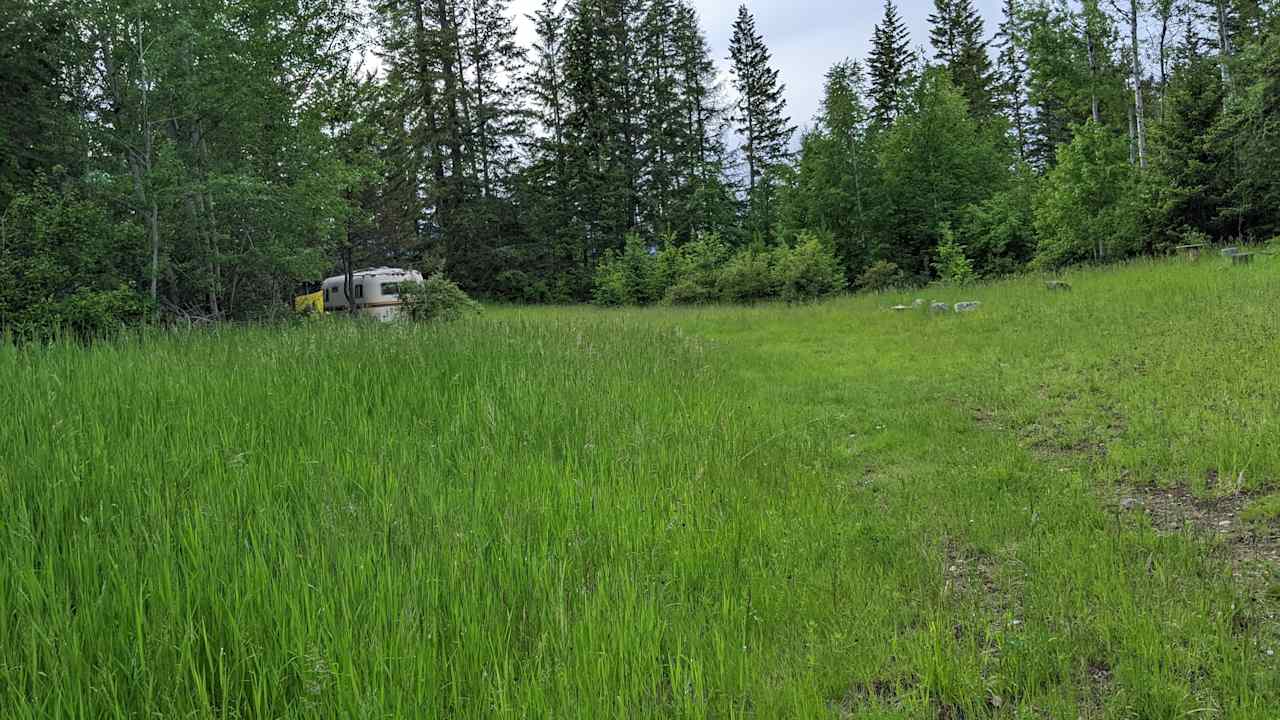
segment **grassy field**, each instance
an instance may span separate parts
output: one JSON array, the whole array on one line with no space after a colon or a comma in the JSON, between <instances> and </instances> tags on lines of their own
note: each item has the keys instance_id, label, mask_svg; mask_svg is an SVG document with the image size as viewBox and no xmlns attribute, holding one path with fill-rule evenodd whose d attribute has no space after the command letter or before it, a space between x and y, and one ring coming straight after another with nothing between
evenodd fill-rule
<instances>
[{"instance_id":1,"label":"grassy field","mask_svg":"<svg viewBox=\"0 0 1280 720\"><path fill-rule=\"evenodd\" d=\"M341 322L138 337L95 346L0 351L0 718L578 717L583 718L1280 718L1280 524L1280 259L1252 265L1145 263L1069 276L1074 292L1053 294L1031 279L975 288L844 299L815 306L639 310L495 309L479 320L432 327L368 326ZM978 313L940 316L884 309L912 298L983 301Z\"/></svg>"}]
</instances>

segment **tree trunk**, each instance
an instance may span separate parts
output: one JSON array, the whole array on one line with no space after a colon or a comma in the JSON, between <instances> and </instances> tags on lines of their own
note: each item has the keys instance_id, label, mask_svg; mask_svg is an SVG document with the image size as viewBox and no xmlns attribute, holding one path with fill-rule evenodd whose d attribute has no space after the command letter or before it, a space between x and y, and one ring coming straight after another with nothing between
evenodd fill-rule
<instances>
[{"instance_id":1,"label":"tree trunk","mask_svg":"<svg viewBox=\"0 0 1280 720\"><path fill-rule=\"evenodd\" d=\"M1166 95L1168 80L1168 64L1167 49L1169 28L1173 12L1172 0L1164 0L1159 7L1160 17L1160 29L1158 50L1160 70L1160 83L1159 116L1162 122L1167 119L1166 104Z\"/></svg>"},{"instance_id":2,"label":"tree trunk","mask_svg":"<svg viewBox=\"0 0 1280 720\"><path fill-rule=\"evenodd\" d=\"M1132 70L1134 89L1134 110L1138 166L1143 169L1147 168L1146 134L1140 51L1138 32L1139 12L1138 0L1130 0L1130 31L1132 62Z\"/></svg>"},{"instance_id":3,"label":"tree trunk","mask_svg":"<svg viewBox=\"0 0 1280 720\"><path fill-rule=\"evenodd\" d=\"M1215 5L1219 46L1219 59L1222 77L1225 84L1230 92L1233 88L1230 62L1234 56L1234 50L1228 25L1228 13L1225 0L1216 0Z\"/></svg>"},{"instance_id":4,"label":"tree trunk","mask_svg":"<svg viewBox=\"0 0 1280 720\"><path fill-rule=\"evenodd\" d=\"M1091 19L1086 19L1086 36L1087 50L1090 74L1091 114L1093 122L1097 124L1101 124L1099 99L1096 86L1097 78L1097 52L1094 40Z\"/></svg>"}]
</instances>

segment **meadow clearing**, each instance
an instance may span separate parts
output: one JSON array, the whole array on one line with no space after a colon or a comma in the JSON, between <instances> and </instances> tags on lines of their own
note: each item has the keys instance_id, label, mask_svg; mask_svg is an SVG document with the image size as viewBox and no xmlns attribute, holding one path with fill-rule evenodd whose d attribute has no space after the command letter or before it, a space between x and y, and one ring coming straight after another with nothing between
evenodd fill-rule
<instances>
[{"instance_id":1,"label":"meadow clearing","mask_svg":"<svg viewBox=\"0 0 1280 720\"><path fill-rule=\"evenodd\" d=\"M9 718L607 718L1274 718L1280 716L1280 524L1280 258L1248 265L1148 261L1067 275L1075 291L1050 294L1032 277L973 288L845 298L816 305L678 309L494 308L477 320L426 326L326 322L134 336L90 347L0 348L0 717ZM885 309L912 298L983 301L978 313L941 316Z\"/></svg>"}]
</instances>

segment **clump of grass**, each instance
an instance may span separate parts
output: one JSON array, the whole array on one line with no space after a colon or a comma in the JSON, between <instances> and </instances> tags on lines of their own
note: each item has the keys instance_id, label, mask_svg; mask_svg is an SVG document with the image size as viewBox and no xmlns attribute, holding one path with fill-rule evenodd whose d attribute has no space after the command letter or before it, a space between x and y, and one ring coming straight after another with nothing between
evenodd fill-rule
<instances>
[{"instance_id":1,"label":"clump of grass","mask_svg":"<svg viewBox=\"0 0 1280 720\"><path fill-rule=\"evenodd\" d=\"M1247 522L1263 525L1274 524L1280 521L1280 494L1274 494L1251 501L1241 514L1241 518Z\"/></svg>"}]
</instances>

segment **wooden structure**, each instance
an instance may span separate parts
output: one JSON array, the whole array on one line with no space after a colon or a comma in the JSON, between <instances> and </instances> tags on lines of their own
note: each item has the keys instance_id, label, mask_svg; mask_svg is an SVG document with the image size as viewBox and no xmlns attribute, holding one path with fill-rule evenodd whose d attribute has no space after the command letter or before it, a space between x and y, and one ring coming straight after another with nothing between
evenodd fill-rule
<instances>
[{"instance_id":1,"label":"wooden structure","mask_svg":"<svg viewBox=\"0 0 1280 720\"><path fill-rule=\"evenodd\" d=\"M1199 259L1203 250L1206 246L1202 244L1190 244L1177 246L1175 249L1187 259L1193 261Z\"/></svg>"}]
</instances>

